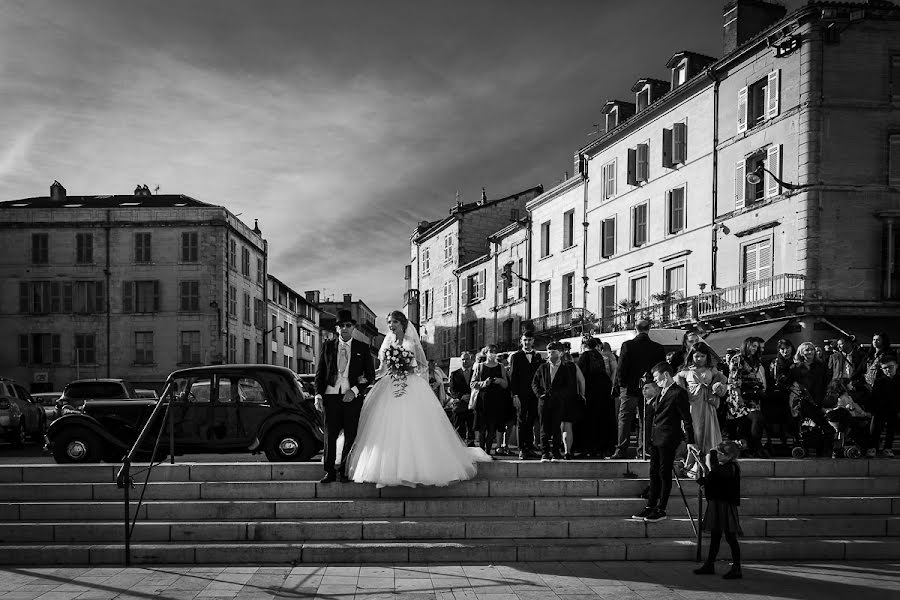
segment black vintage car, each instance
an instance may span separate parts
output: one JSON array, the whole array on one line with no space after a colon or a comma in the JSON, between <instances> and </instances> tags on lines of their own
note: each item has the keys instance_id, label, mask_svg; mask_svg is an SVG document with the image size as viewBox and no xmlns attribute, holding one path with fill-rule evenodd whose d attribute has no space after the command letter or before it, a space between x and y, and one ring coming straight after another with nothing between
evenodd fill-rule
<instances>
[{"instance_id":1,"label":"black vintage car","mask_svg":"<svg viewBox=\"0 0 900 600\"><path fill-rule=\"evenodd\" d=\"M265 365L215 365L175 371L168 377L161 399L88 400L81 411L69 412L53 422L48 429L48 445L58 463L96 462L101 460L117 462L131 449L158 402L166 404L172 427L163 417L167 411L160 411L144 446L144 458L149 458L158 436L157 459L169 452L169 433L171 429L176 455L194 453L263 453L272 462L308 461L323 448L323 436L321 416L311 400L305 398L293 372L287 368Z\"/></svg>"}]
</instances>

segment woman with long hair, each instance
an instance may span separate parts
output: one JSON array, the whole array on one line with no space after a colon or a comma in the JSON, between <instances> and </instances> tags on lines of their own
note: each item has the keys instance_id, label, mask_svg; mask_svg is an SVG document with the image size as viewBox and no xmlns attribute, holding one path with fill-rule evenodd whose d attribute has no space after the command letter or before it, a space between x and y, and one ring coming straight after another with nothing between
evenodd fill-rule
<instances>
[{"instance_id":1,"label":"woman with long hair","mask_svg":"<svg viewBox=\"0 0 900 600\"><path fill-rule=\"evenodd\" d=\"M761 409L761 404L767 388L765 370L761 359L764 340L758 337L748 337L744 341L741 351L732 358L729 365L728 398L729 410L728 414L734 433L747 440L748 453L764 458L768 458L768 453L762 446L761 442L765 427L765 422Z\"/></svg>"},{"instance_id":2,"label":"woman with long hair","mask_svg":"<svg viewBox=\"0 0 900 600\"><path fill-rule=\"evenodd\" d=\"M883 373L880 367L881 358L885 355L892 353L890 336L885 332L877 332L873 334L872 342L872 346L866 356L866 366L865 381L871 391L876 379L882 377Z\"/></svg>"},{"instance_id":3,"label":"woman with long hair","mask_svg":"<svg viewBox=\"0 0 900 600\"><path fill-rule=\"evenodd\" d=\"M498 360L498 346L489 343L482 351L486 358L484 362L479 364L473 371L470 388L480 390L474 407L476 435L480 446L486 453L490 454L496 437L497 431L504 426L512 411L512 401L508 391L509 381L505 370Z\"/></svg>"},{"instance_id":4,"label":"woman with long hair","mask_svg":"<svg viewBox=\"0 0 900 600\"><path fill-rule=\"evenodd\" d=\"M777 355L769 365L770 387L770 392L763 400L762 410L766 423L767 432L770 440L773 431L779 436L783 446L787 446L787 432L790 428L791 420L790 398L791 378L791 371L794 365L794 355L796 351L793 343L787 339L780 339L777 343Z\"/></svg>"},{"instance_id":5,"label":"woman with long hair","mask_svg":"<svg viewBox=\"0 0 900 600\"><path fill-rule=\"evenodd\" d=\"M797 412L798 422L807 419L811 419L822 433L817 453L819 457L826 456L830 449L832 457L837 457L833 447L834 437L834 430L824 417L825 401L828 379L826 365L816 357L815 345L811 342L803 342L798 346L790 376L792 384L792 409Z\"/></svg>"},{"instance_id":6,"label":"woman with long hair","mask_svg":"<svg viewBox=\"0 0 900 600\"><path fill-rule=\"evenodd\" d=\"M701 458L710 450L717 447L722 438L716 411L723 397L727 394L727 378L713 366L713 354L711 348L704 342L700 341L693 344L683 368L676 376L676 383L689 392L690 410L694 431L694 439L701 452ZM697 459L689 454L684 468L690 469Z\"/></svg>"},{"instance_id":7,"label":"woman with long hair","mask_svg":"<svg viewBox=\"0 0 900 600\"><path fill-rule=\"evenodd\" d=\"M402 312L393 310L386 319L389 330L379 352L380 364L376 373L377 381L364 400L356 439L350 454L347 472L349 478L357 483L370 482L380 487L429 485L445 486L453 482L470 479L476 475L476 462L492 460L479 448L467 448L448 420L428 381L426 357L417 332ZM400 361L394 358L399 354L404 355Z\"/></svg>"}]
</instances>

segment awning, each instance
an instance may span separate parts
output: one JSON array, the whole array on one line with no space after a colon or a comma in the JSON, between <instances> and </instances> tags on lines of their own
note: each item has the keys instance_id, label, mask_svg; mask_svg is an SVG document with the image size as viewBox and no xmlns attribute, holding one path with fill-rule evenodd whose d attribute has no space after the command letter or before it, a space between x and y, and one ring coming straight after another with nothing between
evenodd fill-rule
<instances>
[{"instance_id":1,"label":"awning","mask_svg":"<svg viewBox=\"0 0 900 600\"><path fill-rule=\"evenodd\" d=\"M704 339L720 356L724 356L729 348L742 348L745 339L752 336L761 338L766 342L778 333L790 319L782 319L763 323L758 323L711 332Z\"/></svg>"}]
</instances>

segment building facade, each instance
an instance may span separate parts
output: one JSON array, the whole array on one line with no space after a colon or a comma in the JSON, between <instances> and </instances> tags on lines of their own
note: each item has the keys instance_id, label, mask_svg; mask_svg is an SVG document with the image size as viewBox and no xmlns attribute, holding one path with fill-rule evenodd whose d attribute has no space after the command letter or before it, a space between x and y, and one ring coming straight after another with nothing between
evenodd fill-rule
<instances>
[{"instance_id":1,"label":"building facade","mask_svg":"<svg viewBox=\"0 0 900 600\"><path fill-rule=\"evenodd\" d=\"M258 227L249 228L223 207L210 205L182 195L152 195L146 186L139 186L133 195L95 196L67 196L65 187L54 181L50 196L0 202L0 252L7 257L2 266L3 289L0 293L0 320L4 343L0 344L0 371L37 391L60 389L72 379L94 377L121 377L141 387L160 388L168 374L179 367L224 362L253 361L265 327L267 245Z\"/></svg>"},{"instance_id":2,"label":"building facade","mask_svg":"<svg viewBox=\"0 0 900 600\"><path fill-rule=\"evenodd\" d=\"M268 341L265 356L259 356L258 362L288 367L298 373L314 373L316 358L320 345L319 320L319 309L306 298L273 276L268 274L268 295L269 323L263 337Z\"/></svg>"},{"instance_id":3,"label":"building facade","mask_svg":"<svg viewBox=\"0 0 900 600\"><path fill-rule=\"evenodd\" d=\"M343 294L343 301L339 302L327 299L318 303L320 314L320 323L323 340L336 336L337 315L340 310L348 310L357 322L354 337L366 343L369 347L373 357L377 359L377 354L384 339L384 334L379 331L379 322L386 327L386 315L378 316L361 300L353 300L352 294ZM308 299L313 294L318 295L318 292L307 292Z\"/></svg>"}]
</instances>

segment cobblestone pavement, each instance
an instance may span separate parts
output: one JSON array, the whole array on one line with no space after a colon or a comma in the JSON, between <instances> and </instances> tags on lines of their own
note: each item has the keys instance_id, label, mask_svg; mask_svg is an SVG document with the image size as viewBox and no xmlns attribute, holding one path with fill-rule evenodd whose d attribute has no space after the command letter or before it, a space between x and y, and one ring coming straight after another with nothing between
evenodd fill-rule
<instances>
[{"instance_id":1,"label":"cobblestone pavement","mask_svg":"<svg viewBox=\"0 0 900 600\"><path fill-rule=\"evenodd\" d=\"M114 598L141 600L156 598L177 600L232 599L281 599L318 598L336 600L393 598L399 600L565 600L606 598L620 600L744 600L770 598L825 600L843 598L884 600L900 593L900 562L866 562L750 563L744 566L744 580L726 581L718 576L695 576L691 571L697 565L685 562L565 562L480 565L311 566L289 567L221 566L131 568L56 568L0 567L0 600L109 600ZM727 563L718 563L719 573L726 571Z\"/></svg>"}]
</instances>

